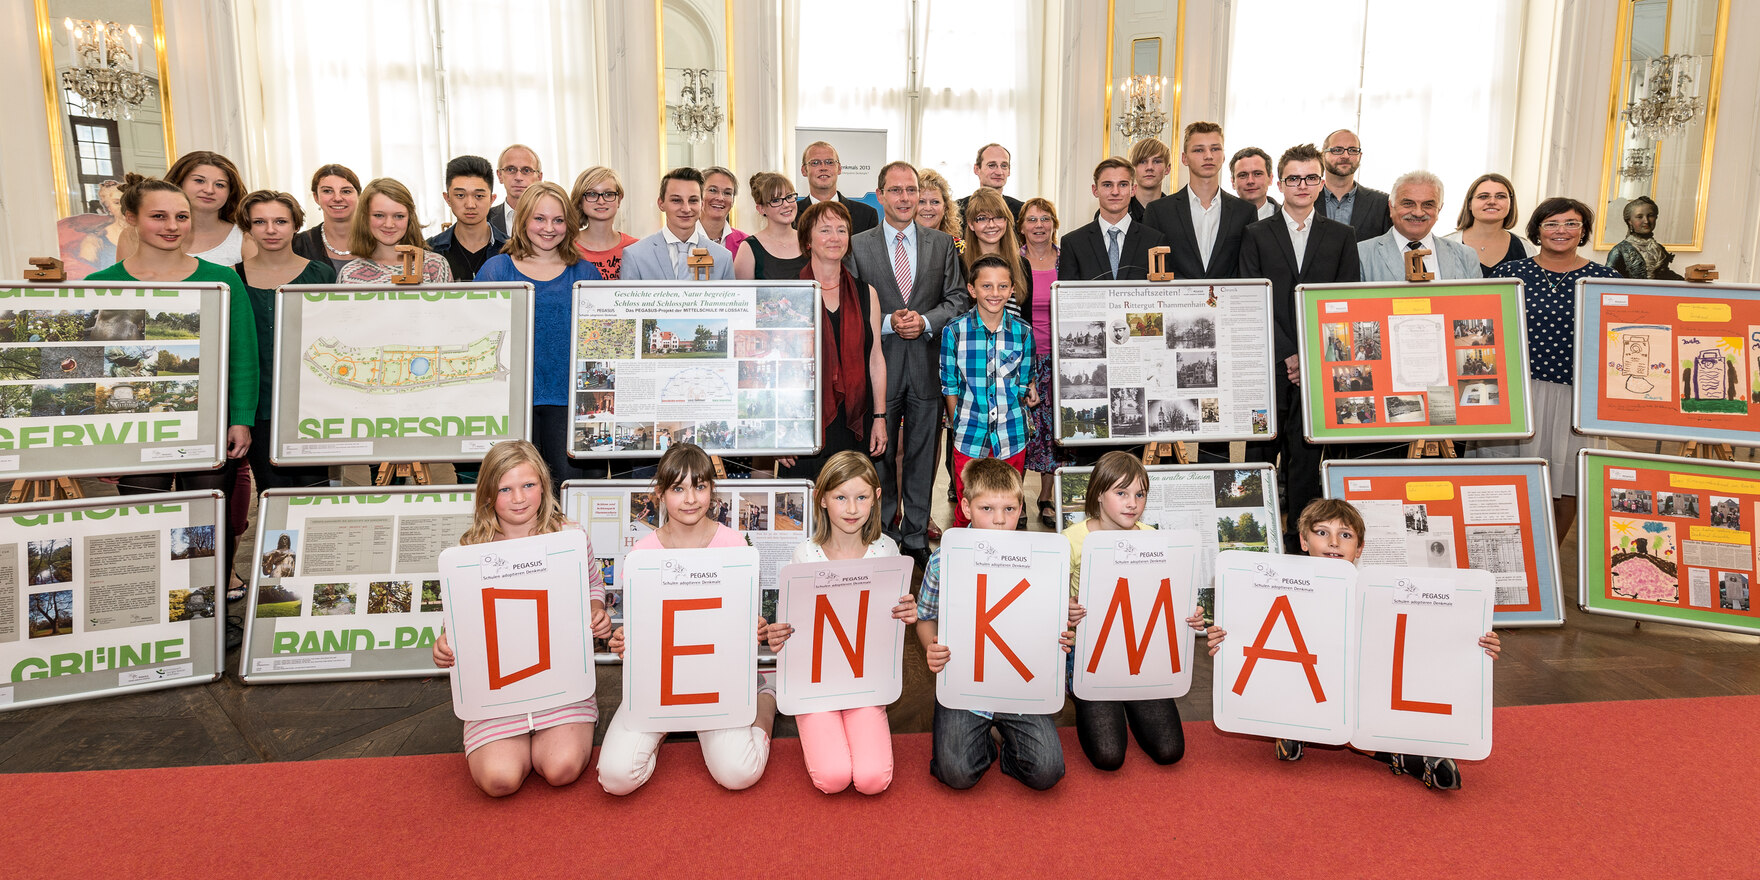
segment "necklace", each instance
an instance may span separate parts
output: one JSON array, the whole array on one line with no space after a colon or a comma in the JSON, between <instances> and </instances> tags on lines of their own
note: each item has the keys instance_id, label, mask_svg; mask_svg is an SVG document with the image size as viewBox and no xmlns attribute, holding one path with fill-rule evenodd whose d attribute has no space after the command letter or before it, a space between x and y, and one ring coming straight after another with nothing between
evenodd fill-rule
<instances>
[{"instance_id":1,"label":"necklace","mask_svg":"<svg viewBox=\"0 0 1760 880\"><path fill-rule=\"evenodd\" d=\"M322 225L320 225L320 237L327 250L332 254L338 257L346 257L350 256L351 252L345 249L338 249L331 245L328 239L327 233Z\"/></svg>"}]
</instances>

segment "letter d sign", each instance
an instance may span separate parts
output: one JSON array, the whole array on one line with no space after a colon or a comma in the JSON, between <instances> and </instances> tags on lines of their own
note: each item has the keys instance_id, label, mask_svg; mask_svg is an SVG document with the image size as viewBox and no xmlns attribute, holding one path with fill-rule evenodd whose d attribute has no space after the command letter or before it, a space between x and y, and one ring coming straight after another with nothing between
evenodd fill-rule
<instances>
[{"instance_id":1,"label":"letter d sign","mask_svg":"<svg viewBox=\"0 0 1760 880\"><path fill-rule=\"evenodd\" d=\"M551 668L550 647L549 599L547 591L493 588L485 588L481 591L485 629L489 690L497 690L525 679ZM537 660L524 668L502 672L502 651L499 643L498 606L499 601L531 603L533 626L537 634Z\"/></svg>"}]
</instances>

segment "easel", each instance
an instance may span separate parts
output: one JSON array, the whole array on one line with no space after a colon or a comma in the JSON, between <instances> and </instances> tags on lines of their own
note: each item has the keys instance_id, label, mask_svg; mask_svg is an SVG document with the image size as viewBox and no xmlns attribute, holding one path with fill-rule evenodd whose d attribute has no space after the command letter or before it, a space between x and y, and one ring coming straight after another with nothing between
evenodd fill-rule
<instances>
[{"instance_id":1,"label":"easel","mask_svg":"<svg viewBox=\"0 0 1760 880\"><path fill-rule=\"evenodd\" d=\"M1150 249L1149 254L1149 270L1146 279L1151 282L1171 282L1175 280L1174 273L1166 269L1166 260L1170 253L1170 246L1161 246Z\"/></svg>"},{"instance_id":2,"label":"easel","mask_svg":"<svg viewBox=\"0 0 1760 880\"><path fill-rule=\"evenodd\" d=\"M1688 282L1697 283L1708 283L1716 281L1719 276L1714 264L1694 264L1687 267L1683 274L1683 279Z\"/></svg>"},{"instance_id":3,"label":"easel","mask_svg":"<svg viewBox=\"0 0 1760 880\"><path fill-rule=\"evenodd\" d=\"M724 462L721 456L717 455L710 455L716 480L718 481L726 479L727 474ZM774 462L772 468L773 474L775 469Z\"/></svg>"},{"instance_id":4,"label":"easel","mask_svg":"<svg viewBox=\"0 0 1760 880\"><path fill-rule=\"evenodd\" d=\"M693 248L685 263L692 273L693 280L700 281L710 281L710 274L714 266L713 258L706 248Z\"/></svg>"},{"instance_id":5,"label":"easel","mask_svg":"<svg viewBox=\"0 0 1760 880\"><path fill-rule=\"evenodd\" d=\"M408 478L416 485L433 485L431 473L427 464L422 462L404 463L382 462L374 481L375 486L391 486L392 481Z\"/></svg>"},{"instance_id":6,"label":"easel","mask_svg":"<svg viewBox=\"0 0 1760 880\"><path fill-rule=\"evenodd\" d=\"M1405 251L1405 278L1406 282L1420 283L1434 280L1434 274L1426 270L1423 262L1423 258L1433 253L1428 249L1418 248Z\"/></svg>"},{"instance_id":7,"label":"easel","mask_svg":"<svg viewBox=\"0 0 1760 880\"><path fill-rule=\"evenodd\" d=\"M1152 443L1145 444L1141 457L1142 463L1146 466L1153 465L1170 456L1174 457L1178 464L1193 464L1194 460L1187 443L1182 441Z\"/></svg>"},{"instance_id":8,"label":"easel","mask_svg":"<svg viewBox=\"0 0 1760 880\"><path fill-rule=\"evenodd\" d=\"M1734 462L1733 450L1730 444L1723 444L1703 443L1696 441L1684 441L1679 455L1684 457Z\"/></svg>"},{"instance_id":9,"label":"easel","mask_svg":"<svg viewBox=\"0 0 1760 880\"><path fill-rule=\"evenodd\" d=\"M24 271L24 280L32 282L62 282L66 280L64 265L60 259L49 257L32 257L27 261L34 268Z\"/></svg>"},{"instance_id":10,"label":"easel","mask_svg":"<svg viewBox=\"0 0 1760 880\"><path fill-rule=\"evenodd\" d=\"M1408 447L1407 459L1418 459L1428 457L1436 457L1448 459L1457 459L1457 452L1453 440L1446 439L1412 440Z\"/></svg>"},{"instance_id":11,"label":"easel","mask_svg":"<svg viewBox=\"0 0 1760 880\"><path fill-rule=\"evenodd\" d=\"M423 283L422 268L418 263L421 259L422 249L409 245L398 245L395 249L401 262L400 272L390 278L391 283L401 285L413 285Z\"/></svg>"},{"instance_id":12,"label":"easel","mask_svg":"<svg viewBox=\"0 0 1760 880\"><path fill-rule=\"evenodd\" d=\"M11 504L30 502L79 499L84 497L83 492L72 478L64 476L58 476L54 478L18 480L14 481L8 494L6 503Z\"/></svg>"}]
</instances>

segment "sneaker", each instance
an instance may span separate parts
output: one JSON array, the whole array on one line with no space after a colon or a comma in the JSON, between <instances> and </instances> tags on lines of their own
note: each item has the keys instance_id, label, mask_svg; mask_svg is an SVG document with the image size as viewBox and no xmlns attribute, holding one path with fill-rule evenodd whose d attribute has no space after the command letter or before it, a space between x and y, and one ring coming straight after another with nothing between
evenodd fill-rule
<instances>
[{"instance_id":1,"label":"sneaker","mask_svg":"<svg viewBox=\"0 0 1760 880\"><path fill-rule=\"evenodd\" d=\"M1409 775L1421 779L1423 775L1423 759L1419 756L1385 752L1375 752L1371 757L1375 760L1388 766L1394 776Z\"/></svg>"},{"instance_id":2,"label":"sneaker","mask_svg":"<svg viewBox=\"0 0 1760 880\"><path fill-rule=\"evenodd\" d=\"M1275 739L1276 758L1281 761L1300 761L1303 755L1303 741L1288 739Z\"/></svg>"},{"instance_id":3,"label":"sneaker","mask_svg":"<svg viewBox=\"0 0 1760 880\"><path fill-rule=\"evenodd\" d=\"M759 695L767 693L774 697L777 692L776 683L776 671L761 671L758 676L759 683L758 690Z\"/></svg>"},{"instance_id":4,"label":"sneaker","mask_svg":"<svg viewBox=\"0 0 1760 880\"><path fill-rule=\"evenodd\" d=\"M1438 790L1457 790L1462 788L1458 766L1453 758L1421 758L1423 767L1421 778L1426 787Z\"/></svg>"}]
</instances>

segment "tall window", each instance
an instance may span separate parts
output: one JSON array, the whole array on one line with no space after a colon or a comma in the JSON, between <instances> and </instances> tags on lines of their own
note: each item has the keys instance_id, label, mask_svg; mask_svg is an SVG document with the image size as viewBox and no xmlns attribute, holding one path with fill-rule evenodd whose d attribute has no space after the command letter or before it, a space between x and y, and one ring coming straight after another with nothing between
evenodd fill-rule
<instances>
[{"instance_id":1,"label":"tall window","mask_svg":"<svg viewBox=\"0 0 1760 880\"><path fill-rule=\"evenodd\" d=\"M1420 168L1436 173L1445 182L1445 204L1435 232L1451 232L1468 184L1482 172L1510 172L1520 50L1521 0L1484 0L1472 3L1412 3L1399 0L1341 0L1327 5L1323 16L1305 0L1236 0L1224 122L1229 150L1257 144L1275 158L1290 145L1321 142L1334 129L1351 128L1363 142L1359 182L1384 190L1403 172Z\"/></svg>"}]
</instances>

